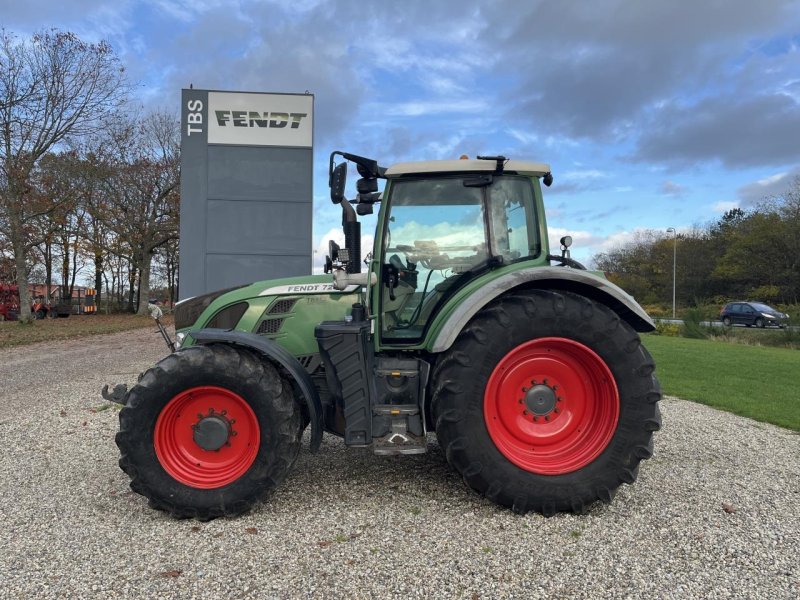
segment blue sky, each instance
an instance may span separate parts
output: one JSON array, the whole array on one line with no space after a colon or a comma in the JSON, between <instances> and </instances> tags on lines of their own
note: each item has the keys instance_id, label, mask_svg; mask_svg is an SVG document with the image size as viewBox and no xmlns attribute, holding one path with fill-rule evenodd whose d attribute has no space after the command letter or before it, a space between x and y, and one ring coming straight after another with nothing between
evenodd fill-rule
<instances>
[{"instance_id":1,"label":"blue sky","mask_svg":"<svg viewBox=\"0 0 800 600\"><path fill-rule=\"evenodd\" d=\"M800 2L776 1L594 0L590 2L437 0L392 2L335 1L127 0L0 0L0 25L22 37L47 26L71 30L88 40L108 40L123 61L145 107L178 112L182 87L278 92L315 93L314 247L325 248L325 240L339 230L340 210L329 203L326 176L327 156L333 148L375 157L385 166L398 161L495 154L550 163L556 182L547 191L548 219L554 238L570 232L575 240L572 256L582 260L629 239L642 229L690 228L718 218L727 208L751 206L764 197L785 191L800 172Z\"/></svg>"}]
</instances>

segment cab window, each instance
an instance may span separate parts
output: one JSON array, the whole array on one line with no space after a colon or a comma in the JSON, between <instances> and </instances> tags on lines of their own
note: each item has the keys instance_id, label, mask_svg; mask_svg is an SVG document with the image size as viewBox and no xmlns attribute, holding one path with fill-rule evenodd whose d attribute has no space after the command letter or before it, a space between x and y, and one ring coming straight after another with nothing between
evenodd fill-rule
<instances>
[{"instance_id":1,"label":"cab window","mask_svg":"<svg viewBox=\"0 0 800 600\"><path fill-rule=\"evenodd\" d=\"M536 234L532 183L527 177L495 176L488 185L475 186L474 176L463 177L397 180L390 187L383 254L384 259L381 301L383 318L382 335L385 340L411 341L421 338L432 314L451 288L459 286L492 265L503 264L538 255L541 245Z\"/></svg>"}]
</instances>

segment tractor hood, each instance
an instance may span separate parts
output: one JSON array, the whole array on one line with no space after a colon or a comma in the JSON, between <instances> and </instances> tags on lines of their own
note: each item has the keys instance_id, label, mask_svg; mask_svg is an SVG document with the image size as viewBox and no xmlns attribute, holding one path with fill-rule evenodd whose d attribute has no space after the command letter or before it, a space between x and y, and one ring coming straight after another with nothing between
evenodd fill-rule
<instances>
[{"instance_id":1,"label":"tractor hood","mask_svg":"<svg viewBox=\"0 0 800 600\"><path fill-rule=\"evenodd\" d=\"M329 275L316 275L262 281L187 299L179 303L175 311L175 327L179 346L183 348L195 344L192 333L199 330L231 330L270 339L296 357L307 357L318 352L314 331L315 324L329 320L343 321L352 310L353 304L361 301L359 285L350 285L341 290L335 289Z\"/></svg>"},{"instance_id":2,"label":"tractor hood","mask_svg":"<svg viewBox=\"0 0 800 600\"><path fill-rule=\"evenodd\" d=\"M175 305L175 331L206 326L211 317L223 308L251 300L260 300L267 296L329 294L344 294L356 292L359 286L349 286L343 290L338 290L333 287L330 275L314 275L261 281L216 291L182 300Z\"/></svg>"}]
</instances>

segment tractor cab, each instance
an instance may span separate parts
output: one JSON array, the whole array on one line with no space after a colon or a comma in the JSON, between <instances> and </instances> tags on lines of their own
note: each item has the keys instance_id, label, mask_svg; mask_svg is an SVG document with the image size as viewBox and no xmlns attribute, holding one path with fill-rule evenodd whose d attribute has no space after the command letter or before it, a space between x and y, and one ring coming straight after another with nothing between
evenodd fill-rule
<instances>
[{"instance_id":1,"label":"tractor cab","mask_svg":"<svg viewBox=\"0 0 800 600\"><path fill-rule=\"evenodd\" d=\"M480 157L476 160L436 161L401 163L386 169L379 167L374 160L335 151L331 156L330 179L332 202L342 205L346 249L341 249L331 241L326 271L332 271L337 286L380 281L379 291L370 297L369 308L379 321L380 342L384 345L418 344L423 340L434 315L466 285L489 272L522 262L529 266L540 266L550 260L539 180L552 184L549 166L543 164L509 160L502 156ZM373 254L367 262L369 274L361 274L360 230L356 214L370 214L376 202L381 204ZM334 164L336 154L355 163L362 177L357 183L358 194L352 204L344 199L346 163ZM377 194L379 177L387 180L383 194Z\"/></svg>"}]
</instances>

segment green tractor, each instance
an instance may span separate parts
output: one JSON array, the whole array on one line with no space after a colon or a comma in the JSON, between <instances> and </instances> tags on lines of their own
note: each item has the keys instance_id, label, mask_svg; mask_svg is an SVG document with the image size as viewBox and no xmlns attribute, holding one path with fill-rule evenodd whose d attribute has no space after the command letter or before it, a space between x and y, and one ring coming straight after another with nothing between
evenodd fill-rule
<instances>
[{"instance_id":1,"label":"green tractor","mask_svg":"<svg viewBox=\"0 0 800 600\"><path fill-rule=\"evenodd\" d=\"M460 160L401 163L386 169L371 159L337 151L330 156L331 201L342 206L345 247L330 242L325 275L259 282L180 301L174 314L178 348L145 373L130 391L120 395L120 466L131 478L131 488L149 499L151 506L181 517L211 518L244 513L282 482L297 457L304 430L310 425L310 451L318 451L324 431L342 438L347 446L370 448L378 455L419 454L428 451L428 434L434 431L447 461L476 493L520 513L584 512L595 500L610 502L620 484L635 482L640 461L653 455L652 434L660 428L660 390L653 361L636 333L655 329L651 320L630 295L569 257L570 237L562 238L560 255L550 254L541 185L553 183L548 165L496 157ZM379 205L374 247L362 262L359 215L369 214ZM348 163L355 163L359 176L355 201L344 198Z\"/></svg>"}]
</instances>

